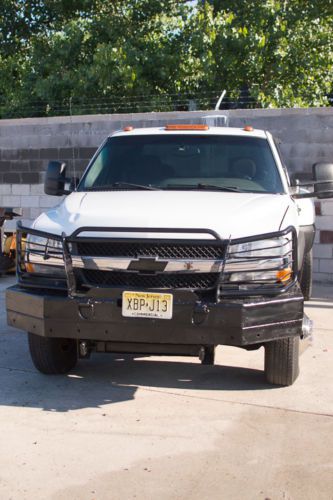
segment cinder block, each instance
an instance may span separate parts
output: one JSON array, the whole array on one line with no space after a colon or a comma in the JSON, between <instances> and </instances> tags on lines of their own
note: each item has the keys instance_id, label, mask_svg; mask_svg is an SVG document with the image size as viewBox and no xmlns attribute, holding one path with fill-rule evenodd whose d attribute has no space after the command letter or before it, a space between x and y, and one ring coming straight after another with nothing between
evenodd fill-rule
<instances>
[{"instance_id":1,"label":"cinder block","mask_svg":"<svg viewBox=\"0 0 333 500\"><path fill-rule=\"evenodd\" d=\"M40 182L40 178L39 173L35 172L24 172L20 174L21 180L22 183L33 184L39 184Z\"/></svg>"},{"instance_id":2,"label":"cinder block","mask_svg":"<svg viewBox=\"0 0 333 500\"><path fill-rule=\"evenodd\" d=\"M31 194L34 195L44 195L44 184L35 184L30 186Z\"/></svg>"},{"instance_id":3,"label":"cinder block","mask_svg":"<svg viewBox=\"0 0 333 500\"><path fill-rule=\"evenodd\" d=\"M15 195L29 195L30 193L30 185L28 184L13 184L12 187L12 194Z\"/></svg>"},{"instance_id":4,"label":"cinder block","mask_svg":"<svg viewBox=\"0 0 333 500\"><path fill-rule=\"evenodd\" d=\"M313 272L313 281L318 283L319 282L325 282L325 277L325 276L327 276L322 273L317 272Z\"/></svg>"},{"instance_id":5,"label":"cinder block","mask_svg":"<svg viewBox=\"0 0 333 500\"><path fill-rule=\"evenodd\" d=\"M96 152L96 148L92 147L83 147L78 149L77 158L79 159L83 159L90 160L95 153ZM85 162L86 164L88 163L86 162Z\"/></svg>"},{"instance_id":6,"label":"cinder block","mask_svg":"<svg viewBox=\"0 0 333 500\"><path fill-rule=\"evenodd\" d=\"M39 206L39 196L35 195L36 196L29 195L31 196L21 196L21 200L20 201L21 205L19 206L24 207L28 207L30 208Z\"/></svg>"},{"instance_id":7,"label":"cinder block","mask_svg":"<svg viewBox=\"0 0 333 500\"><path fill-rule=\"evenodd\" d=\"M12 193L12 185L10 184L0 184L0 196L7 195L11 195Z\"/></svg>"},{"instance_id":8,"label":"cinder block","mask_svg":"<svg viewBox=\"0 0 333 500\"><path fill-rule=\"evenodd\" d=\"M327 216L320 216L316 218L316 225L317 229L322 230L333 230L333 217L331 216L325 215Z\"/></svg>"},{"instance_id":9,"label":"cinder block","mask_svg":"<svg viewBox=\"0 0 333 500\"><path fill-rule=\"evenodd\" d=\"M333 244L333 230L324 230L320 231L319 230L319 234L320 240L319 238L320 243L327 244Z\"/></svg>"},{"instance_id":10,"label":"cinder block","mask_svg":"<svg viewBox=\"0 0 333 500\"><path fill-rule=\"evenodd\" d=\"M11 164L11 172L26 173L30 171L30 162L27 160L20 160L16 161L12 161Z\"/></svg>"},{"instance_id":11,"label":"cinder block","mask_svg":"<svg viewBox=\"0 0 333 500\"><path fill-rule=\"evenodd\" d=\"M333 257L333 244L315 244L314 247L314 258L323 259L329 259Z\"/></svg>"},{"instance_id":12,"label":"cinder block","mask_svg":"<svg viewBox=\"0 0 333 500\"><path fill-rule=\"evenodd\" d=\"M56 197L44 195L39 197L39 207L42 208L50 208L58 204L60 200L58 197Z\"/></svg>"},{"instance_id":13,"label":"cinder block","mask_svg":"<svg viewBox=\"0 0 333 500\"><path fill-rule=\"evenodd\" d=\"M12 172L8 173L4 173L3 176L3 182L6 184L19 184L21 181L21 177L19 173L17 172L14 173Z\"/></svg>"},{"instance_id":14,"label":"cinder block","mask_svg":"<svg viewBox=\"0 0 333 500\"><path fill-rule=\"evenodd\" d=\"M50 160L56 160L59 158L58 153L58 149L56 148L44 148L40 149L40 157L41 159Z\"/></svg>"},{"instance_id":15,"label":"cinder block","mask_svg":"<svg viewBox=\"0 0 333 500\"><path fill-rule=\"evenodd\" d=\"M318 258L314 258L313 261L313 272L319 272L319 260Z\"/></svg>"},{"instance_id":16,"label":"cinder block","mask_svg":"<svg viewBox=\"0 0 333 500\"><path fill-rule=\"evenodd\" d=\"M48 162L45 160L30 160L29 165L30 171L33 172L43 172L46 170Z\"/></svg>"},{"instance_id":17,"label":"cinder block","mask_svg":"<svg viewBox=\"0 0 333 500\"><path fill-rule=\"evenodd\" d=\"M27 160L34 159L39 159L40 153L40 149L38 148L31 148L27 149L21 149L17 150L17 157L20 159L25 159L23 160L29 159Z\"/></svg>"},{"instance_id":18,"label":"cinder block","mask_svg":"<svg viewBox=\"0 0 333 500\"><path fill-rule=\"evenodd\" d=\"M322 201L321 202L321 207L322 215L329 215L333 216L333 200L324 200ZM333 217L332 219L332 226L333 224Z\"/></svg>"},{"instance_id":19,"label":"cinder block","mask_svg":"<svg viewBox=\"0 0 333 500\"><path fill-rule=\"evenodd\" d=\"M11 161L5 160L7 161L0 161L0 172L9 172L11 171L11 167L13 162Z\"/></svg>"},{"instance_id":20,"label":"cinder block","mask_svg":"<svg viewBox=\"0 0 333 500\"><path fill-rule=\"evenodd\" d=\"M5 160L17 159L17 150L15 149L2 149L1 156L2 159Z\"/></svg>"},{"instance_id":21,"label":"cinder block","mask_svg":"<svg viewBox=\"0 0 333 500\"><path fill-rule=\"evenodd\" d=\"M10 195L8 196L3 196L2 201L3 206L10 207L21 207L21 198L20 196L16 196Z\"/></svg>"},{"instance_id":22,"label":"cinder block","mask_svg":"<svg viewBox=\"0 0 333 500\"><path fill-rule=\"evenodd\" d=\"M319 272L322 273L333 273L333 259L320 259L319 266Z\"/></svg>"}]
</instances>

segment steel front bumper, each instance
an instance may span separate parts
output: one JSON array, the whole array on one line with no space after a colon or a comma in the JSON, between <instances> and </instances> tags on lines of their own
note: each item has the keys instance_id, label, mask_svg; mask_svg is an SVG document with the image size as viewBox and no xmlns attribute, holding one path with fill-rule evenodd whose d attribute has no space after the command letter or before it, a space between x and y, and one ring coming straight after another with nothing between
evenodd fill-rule
<instances>
[{"instance_id":1,"label":"steel front bumper","mask_svg":"<svg viewBox=\"0 0 333 500\"><path fill-rule=\"evenodd\" d=\"M212 345L223 344L227 345L244 346L295 335L302 335L303 297L296 286L283 296L272 298L229 299L218 303L204 303L198 300L198 296L192 292L175 292L173 319L167 320L124 318L121 313L121 290L92 289L84 298L69 298L65 296L53 295L24 289L16 285L6 291L6 304L8 325L46 337L59 337L117 342L132 342L153 344Z\"/></svg>"}]
</instances>

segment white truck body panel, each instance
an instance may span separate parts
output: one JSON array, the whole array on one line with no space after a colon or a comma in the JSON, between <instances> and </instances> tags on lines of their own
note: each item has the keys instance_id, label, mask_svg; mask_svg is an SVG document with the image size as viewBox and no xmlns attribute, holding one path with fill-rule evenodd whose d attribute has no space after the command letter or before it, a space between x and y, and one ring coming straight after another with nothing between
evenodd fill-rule
<instances>
[{"instance_id":1,"label":"white truck body panel","mask_svg":"<svg viewBox=\"0 0 333 500\"><path fill-rule=\"evenodd\" d=\"M149 228L203 228L213 230L223 239L240 238L277 231L291 225L297 227L297 207L288 195L271 194L182 191L110 191L105 192L73 193L63 200L61 204L43 214L35 221L34 228L59 235L63 233L70 235L77 229L81 227L96 227L147 228L147 233L140 233L140 237L153 237L149 232ZM193 238L193 235L175 233L172 237L185 238ZM132 238L139 235L131 233ZM121 235L125 237L123 231Z\"/></svg>"}]
</instances>

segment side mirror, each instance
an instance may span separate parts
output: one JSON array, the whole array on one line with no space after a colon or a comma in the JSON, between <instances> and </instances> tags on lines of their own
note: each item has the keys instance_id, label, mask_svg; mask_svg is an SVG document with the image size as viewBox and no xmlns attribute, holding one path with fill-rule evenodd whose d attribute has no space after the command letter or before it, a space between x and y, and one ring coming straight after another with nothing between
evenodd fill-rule
<instances>
[{"instance_id":1,"label":"side mirror","mask_svg":"<svg viewBox=\"0 0 333 500\"><path fill-rule=\"evenodd\" d=\"M70 192L65 190L66 174L66 163L61 163L57 161L50 161L47 168L45 180L44 185L44 190L45 194L56 196L60 196L64 194L68 194Z\"/></svg>"},{"instance_id":2,"label":"side mirror","mask_svg":"<svg viewBox=\"0 0 333 500\"><path fill-rule=\"evenodd\" d=\"M313 165L313 177L315 181L314 186L314 193L316 197L320 199L329 198L333 198L333 163L324 162L320 162Z\"/></svg>"}]
</instances>

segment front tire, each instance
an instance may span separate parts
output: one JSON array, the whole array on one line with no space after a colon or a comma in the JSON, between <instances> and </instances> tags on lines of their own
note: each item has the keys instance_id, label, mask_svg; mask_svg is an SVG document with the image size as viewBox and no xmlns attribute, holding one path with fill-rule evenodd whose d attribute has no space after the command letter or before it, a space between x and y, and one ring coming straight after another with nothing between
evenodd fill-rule
<instances>
[{"instance_id":1,"label":"front tire","mask_svg":"<svg viewBox=\"0 0 333 500\"><path fill-rule=\"evenodd\" d=\"M44 374L65 374L75 367L78 358L77 349L77 344L74 339L54 338L46 338L32 333L28 333L28 339L30 354L35 367L39 371Z\"/></svg>"},{"instance_id":2,"label":"front tire","mask_svg":"<svg viewBox=\"0 0 333 500\"><path fill-rule=\"evenodd\" d=\"M272 384L277 385L288 386L292 385L299 375L299 337L289 337L269 342L265 344L265 373L267 381Z\"/></svg>"}]
</instances>

